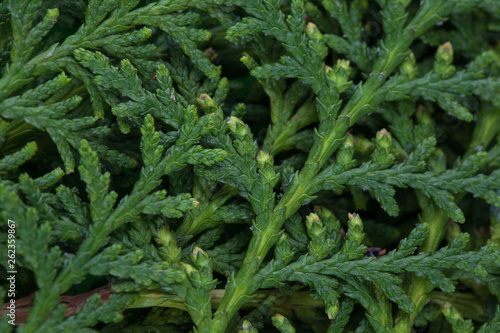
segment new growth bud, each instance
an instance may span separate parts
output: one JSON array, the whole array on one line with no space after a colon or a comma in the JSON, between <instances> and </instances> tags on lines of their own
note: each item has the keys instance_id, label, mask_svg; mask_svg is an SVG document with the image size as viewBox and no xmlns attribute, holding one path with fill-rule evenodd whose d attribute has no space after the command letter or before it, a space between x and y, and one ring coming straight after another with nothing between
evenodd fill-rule
<instances>
[{"instance_id":1,"label":"new growth bud","mask_svg":"<svg viewBox=\"0 0 500 333\"><path fill-rule=\"evenodd\" d=\"M319 217L328 232L333 232L337 233L340 228L340 222L332 211L324 207L320 206L314 206L314 211Z\"/></svg>"},{"instance_id":2,"label":"new growth bud","mask_svg":"<svg viewBox=\"0 0 500 333\"><path fill-rule=\"evenodd\" d=\"M274 249L274 252L276 260L280 260L278 259L284 260L287 262L292 259L294 254L293 254L291 245L290 244L288 235L285 233L283 233L278 241L278 242Z\"/></svg>"},{"instance_id":3,"label":"new growth bud","mask_svg":"<svg viewBox=\"0 0 500 333\"><path fill-rule=\"evenodd\" d=\"M203 93L200 96L197 100L198 104L202 107L207 107L205 108L211 107L215 107L216 105L216 104L209 95Z\"/></svg>"},{"instance_id":4,"label":"new growth bud","mask_svg":"<svg viewBox=\"0 0 500 333\"><path fill-rule=\"evenodd\" d=\"M312 229L316 227L317 226L322 227L322 223L317 214L313 213L310 213L306 218L306 225L308 229Z\"/></svg>"},{"instance_id":5,"label":"new growth bud","mask_svg":"<svg viewBox=\"0 0 500 333\"><path fill-rule=\"evenodd\" d=\"M336 158L337 164L347 164L351 162L353 158L354 152L354 141L352 135L348 134L347 135L343 145L340 148Z\"/></svg>"},{"instance_id":6,"label":"new growth bud","mask_svg":"<svg viewBox=\"0 0 500 333\"><path fill-rule=\"evenodd\" d=\"M451 309L452 307L450 303L449 302L445 302L442 307L443 307L442 311L445 316L448 317L449 317L451 313Z\"/></svg>"},{"instance_id":7,"label":"new growth bud","mask_svg":"<svg viewBox=\"0 0 500 333\"><path fill-rule=\"evenodd\" d=\"M389 132L385 129L385 128L377 132L376 137L376 139L377 145L386 150L389 149L390 149L392 141L392 137Z\"/></svg>"},{"instance_id":8,"label":"new growth bud","mask_svg":"<svg viewBox=\"0 0 500 333\"><path fill-rule=\"evenodd\" d=\"M287 318L280 314L276 314L276 315L272 317L272 320L273 324L280 332L285 333L291 333L296 331Z\"/></svg>"},{"instance_id":9,"label":"new growth bud","mask_svg":"<svg viewBox=\"0 0 500 333\"><path fill-rule=\"evenodd\" d=\"M59 15L59 11L56 7L55 9L49 9L47 10L46 19L51 21L51 24L55 24L56 21Z\"/></svg>"},{"instance_id":10,"label":"new growth bud","mask_svg":"<svg viewBox=\"0 0 500 333\"><path fill-rule=\"evenodd\" d=\"M262 150L260 150L257 157L257 164L260 169L262 169L264 166L265 165L269 163L272 165L273 164L272 157L267 153Z\"/></svg>"},{"instance_id":11,"label":"new growth bud","mask_svg":"<svg viewBox=\"0 0 500 333\"><path fill-rule=\"evenodd\" d=\"M246 332L252 333L256 333L258 332L251 324L248 320L244 320L242 325L241 328L240 330L239 328L239 333L248 333Z\"/></svg>"},{"instance_id":12,"label":"new growth bud","mask_svg":"<svg viewBox=\"0 0 500 333\"><path fill-rule=\"evenodd\" d=\"M336 305L332 306L329 306L326 311L328 318L331 320L335 319L339 311L339 307L337 303Z\"/></svg>"},{"instance_id":13,"label":"new growth bud","mask_svg":"<svg viewBox=\"0 0 500 333\"><path fill-rule=\"evenodd\" d=\"M390 134L386 129L381 129L383 130L378 131L376 135L375 142L375 150L372 156L372 161L379 163L393 163L394 157L390 152L392 144L392 138Z\"/></svg>"},{"instance_id":14,"label":"new growth bud","mask_svg":"<svg viewBox=\"0 0 500 333\"><path fill-rule=\"evenodd\" d=\"M188 277L191 277L193 273L197 273L196 269L192 266L183 262L180 263L185 272Z\"/></svg>"},{"instance_id":15,"label":"new growth bud","mask_svg":"<svg viewBox=\"0 0 500 333\"><path fill-rule=\"evenodd\" d=\"M322 34L314 23L309 22L306 27L306 35L311 38L316 39L323 39L323 35Z\"/></svg>"},{"instance_id":16,"label":"new growth bud","mask_svg":"<svg viewBox=\"0 0 500 333\"><path fill-rule=\"evenodd\" d=\"M159 229L156 239L155 240L160 246L159 251L159 255L167 262L179 262L181 258L182 254L182 250L177 247L175 236L173 232L169 230L168 226L164 226Z\"/></svg>"},{"instance_id":17,"label":"new growth bud","mask_svg":"<svg viewBox=\"0 0 500 333\"><path fill-rule=\"evenodd\" d=\"M157 238L155 239L156 241L160 246L167 247L170 243L175 242L175 238L173 237L171 232L169 231L167 227L163 226L158 232Z\"/></svg>"},{"instance_id":18,"label":"new growth bud","mask_svg":"<svg viewBox=\"0 0 500 333\"><path fill-rule=\"evenodd\" d=\"M357 247L362 242L364 238L363 229L363 224L361 219L359 215L355 213L351 214L348 214L349 221L348 222L348 229L347 234L348 242L351 246L354 244L358 244Z\"/></svg>"},{"instance_id":19,"label":"new growth bud","mask_svg":"<svg viewBox=\"0 0 500 333\"><path fill-rule=\"evenodd\" d=\"M227 123L231 132L236 136L238 137L242 137L246 136L248 132L247 128L243 122L239 119L237 117L231 116L228 122Z\"/></svg>"},{"instance_id":20,"label":"new growth bud","mask_svg":"<svg viewBox=\"0 0 500 333\"><path fill-rule=\"evenodd\" d=\"M400 74L405 75L407 75L410 80L416 79L415 78L417 73L416 60L413 52L410 51L409 55L408 55L400 66L399 69Z\"/></svg>"},{"instance_id":21,"label":"new growth bud","mask_svg":"<svg viewBox=\"0 0 500 333\"><path fill-rule=\"evenodd\" d=\"M339 59L334 67L325 66L325 70L327 78L332 85L335 86L340 93L345 92L352 85L352 81L348 80L352 70L350 66L350 61L342 59Z\"/></svg>"},{"instance_id":22,"label":"new growth bud","mask_svg":"<svg viewBox=\"0 0 500 333\"><path fill-rule=\"evenodd\" d=\"M448 65L452 63L453 59L453 50L452 46L450 42L447 42L439 47L437 53L437 57L442 60Z\"/></svg>"},{"instance_id":23,"label":"new growth bud","mask_svg":"<svg viewBox=\"0 0 500 333\"><path fill-rule=\"evenodd\" d=\"M258 67L258 63L255 61L253 57L246 53L244 53L240 60L249 70L251 70L257 67Z\"/></svg>"},{"instance_id":24,"label":"new growth bud","mask_svg":"<svg viewBox=\"0 0 500 333\"><path fill-rule=\"evenodd\" d=\"M451 303L447 302L445 302L442 307L442 311L443 315L447 318L447 321L452 322L463 321L463 317L462 317L461 313L454 308Z\"/></svg>"},{"instance_id":25,"label":"new growth bud","mask_svg":"<svg viewBox=\"0 0 500 333\"><path fill-rule=\"evenodd\" d=\"M286 319L283 315L279 314L276 314L273 318L273 323L277 323L281 325L283 322L284 324L285 319Z\"/></svg>"},{"instance_id":26,"label":"new growth bud","mask_svg":"<svg viewBox=\"0 0 500 333\"><path fill-rule=\"evenodd\" d=\"M348 60L342 59L338 59L336 64L334 68L338 70L338 69L342 68L347 74L348 76L351 75L352 71L352 69L350 66L350 61Z\"/></svg>"},{"instance_id":27,"label":"new growth bud","mask_svg":"<svg viewBox=\"0 0 500 333\"><path fill-rule=\"evenodd\" d=\"M273 188L279 180L279 174L276 173L273 166L274 162L273 157L264 151L260 150L256 159L257 161L257 165L259 169L259 174L263 183L272 184Z\"/></svg>"},{"instance_id":28,"label":"new growth bud","mask_svg":"<svg viewBox=\"0 0 500 333\"><path fill-rule=\"evenodd\" d=\"M453 59L453 49L451 43L447 42L438 48L435 59L433 70L437 73L441 74L441 77L444 79L450 78L455 72L456 68L452 65Z\"/></svg>"},{"instance_id":29,"label":"new growth bud","mask_svg":"<svg viewBox=\"0 0 500 333\"><path fill-rule=\"evenodd\" d=\"M192 253L192 254L191 258L196 267L200 268L201 267L207 267L209 263L209 258L207 254L200 248L199 247L195 247Z\"/></svg>"},{"instance_id":30,"label":"new growth bud","mask_svg":"<svg viewBox=\"0 0 500 333\"><path fill-rule=\"evenodd\" d=\"M323 235L324 231L323 224L318 215L314 213L310 213L306 218L306 222L307 232L312 241L313 240L317 239L320 237L326 235Z\"/></svg>"},{"instance_id":31,"label":"new growth bud","mask_svg":"<svg viewBox=\"0 0 500 333\"><path fill-rule=\"evenodd\" d=\"M354 227L363 229L363 226L362 221L358 214L354 213L350 213L348 214L349 224L349 228Z\"/></svg>"}]
</instances>

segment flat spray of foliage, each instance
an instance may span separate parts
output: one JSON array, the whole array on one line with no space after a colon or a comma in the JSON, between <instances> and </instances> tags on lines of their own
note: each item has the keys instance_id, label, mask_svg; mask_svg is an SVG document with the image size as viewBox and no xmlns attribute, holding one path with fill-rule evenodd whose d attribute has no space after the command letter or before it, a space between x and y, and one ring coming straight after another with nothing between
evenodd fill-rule
<instances>
[{"instance_id":1,"label":"flat spray of foliage","mask_svg":"<svg viewBox=\"0 0 500 333\"><path fill-rule=\"evenodd\" d=\"M16 220L17 298L35 294L33 301L19 308L17 333L60 332L359 332L500 332L500 173L500 1L494 0L207 0L6 0L0 3L0 252L3 302L7 302L7 220ZM103 299L97 291L76 307L67 300L108 284L112 295ZM11 332L14 328L3 315L0 332Z\"/></svg>"}]
</instances>

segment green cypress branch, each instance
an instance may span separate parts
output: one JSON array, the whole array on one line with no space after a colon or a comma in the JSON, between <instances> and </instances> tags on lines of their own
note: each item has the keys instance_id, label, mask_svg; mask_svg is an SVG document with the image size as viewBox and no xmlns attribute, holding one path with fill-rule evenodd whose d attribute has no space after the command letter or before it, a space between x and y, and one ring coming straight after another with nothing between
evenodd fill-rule
<instances>
[{"instance_id":1,"label":"green cypress branch","mask_svg":"<svg viewBox=\"0 0 500 333\"><path fill-rule=\"evenodd\" d=\"M0 331L12 332L11 298L18 303L17 332L81 331L256 332L278 331L353 332L408 332L418 329L448 332L497 332L500 282L499 253L500 162L499 119L500 64L498 48L500 9L497 1L453 0L306 1L302 0L158 0L69 0L57 1L23 0L0 3L0 220L1 251L4 307ZM16 269L16 296L12 292L10 270ZM106 285L107 294L100 294L92 285ZM37 290L26 299L25 290Z\"/></svg>"}]
</instances>

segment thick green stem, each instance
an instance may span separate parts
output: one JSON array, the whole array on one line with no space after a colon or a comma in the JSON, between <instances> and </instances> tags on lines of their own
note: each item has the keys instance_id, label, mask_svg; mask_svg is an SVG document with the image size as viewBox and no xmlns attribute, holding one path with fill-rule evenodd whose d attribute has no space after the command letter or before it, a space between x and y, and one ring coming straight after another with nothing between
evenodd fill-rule
<instances>
[{"instance_id":1,"label":"thick green stem","mask_svg":"<svg viewBox=\"0 0 500 333\"><path fill-rule=\"evenodd\" d=\"M446 235L449 219L445 212L434 204L430 199L426 197L421 193L417 192L417 196L419 204L422 209L422 220L430 224L429 234L423 244L419 247L418 252L433 253L438 249L439 245ZM430 294L434 288L431 283L425 279L415 276L411 276L407 282L406 289L417 309L413 313L408 314L400 310L398 315L395 320L395 333L407 333L411 332L415 318L429 300Z\"/></svg>"}]
</instances>

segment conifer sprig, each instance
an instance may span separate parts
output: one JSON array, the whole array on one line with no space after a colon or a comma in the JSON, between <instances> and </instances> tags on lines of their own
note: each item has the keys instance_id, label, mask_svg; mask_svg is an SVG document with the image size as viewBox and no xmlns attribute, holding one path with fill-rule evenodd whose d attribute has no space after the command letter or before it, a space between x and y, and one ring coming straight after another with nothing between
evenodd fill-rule
<instances>
[{"instance_id":1,"label":"conifer sprig","mask_svg":"<svg viewBox=\"0 0 500 333\"><path fill-rule=\"evenodd\" d=\"M9 1L0 4L0 220L15 221L16 296L28 318L17 323L19 332L89 331L248 332L344 331L409 333L418 328L446 332L491 332L499 330L500 240L500 126L500 65L498 48L500 9L497 1L459 0L379 0L375 1L233 0L111 0ZM12 248L12 225L0 223L0 246ZM3 309L0 331L11 332L8 309ZM93 285L108 285L107 295L87 295ZM12 252L0 251L2 266L12 265ZM8 306L10 281L0 291Z\"/></svg>"}]
</instances>

